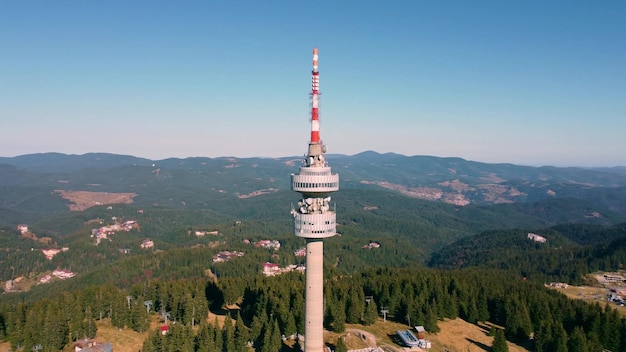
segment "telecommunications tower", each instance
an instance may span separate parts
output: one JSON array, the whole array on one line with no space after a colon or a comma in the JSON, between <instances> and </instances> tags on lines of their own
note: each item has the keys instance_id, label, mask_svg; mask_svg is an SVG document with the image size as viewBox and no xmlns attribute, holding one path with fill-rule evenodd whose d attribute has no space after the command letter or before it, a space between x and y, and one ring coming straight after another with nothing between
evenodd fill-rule
<instances>
[{"instance_id":1,"label":"telecommunications tower","mask_svg":"<svg viewBox=\"0 0 626 352\"><path fill-rule=\"evenodd\" d=\"M319 95L318 51L315 47L313 54L312 86L311 99L311 137L307 153L298 174L291 174L291 188L302 196L296 209L292 209L295 236L306 239L305 343L304 352L320 352L324 350L323 329L323 318L324 314L323 301L323 239L336 235L336 213L330 209L330 193L337 191L339 187L339 174L333 174L324 157L326 149L320 138L319 131Z\"/></svg>"}]
</instances>

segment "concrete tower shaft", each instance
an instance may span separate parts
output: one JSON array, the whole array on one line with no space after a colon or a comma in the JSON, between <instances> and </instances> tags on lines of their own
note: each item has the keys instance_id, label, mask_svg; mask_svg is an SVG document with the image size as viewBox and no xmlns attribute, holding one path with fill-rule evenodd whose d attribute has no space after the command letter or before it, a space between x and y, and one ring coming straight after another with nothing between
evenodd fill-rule
<instances>
[{"instance_id":1,"label":"concrete tower shaft","mask_svg":"<svg viewBox=\"0 0 626 352\"><path fill-rule=\"evenodd\" d=\"M323 239L336 235L336 215L330 205L331 198L329 195L339 189L339 178L338 174L333 174L324 157L326 149L320 138L319 129L319 110L318 106L319 98L318 94L319 84L318 61L318 50L314 49L313 54L311 128L311 140L308 148L308 152L297 174L291 174L291 188L302 195L297 208L291 209L294 217L294 234L298 237L305 238L307 255L306 261L305 324L305 352L322 352L324 348L323 331L323 284Z\"/></svg>"}]
</instances>

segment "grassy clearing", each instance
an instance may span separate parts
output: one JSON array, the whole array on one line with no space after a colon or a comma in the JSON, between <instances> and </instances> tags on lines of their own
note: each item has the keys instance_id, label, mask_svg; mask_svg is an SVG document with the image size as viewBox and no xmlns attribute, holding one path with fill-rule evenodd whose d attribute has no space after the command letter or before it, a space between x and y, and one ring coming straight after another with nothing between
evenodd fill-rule
<instances>
[{"instance_id":1,"label":"grassy clearing","mask_svg":"<svg viewBox=\"0 0 626 352\"><path fill-rule=\"evenodd\" d=\"M63 198L69 201L68 207L72 211L81 211L97 205L110 204L129 204L133 203L133 198L138 195L135 193L118 193L102 192L82 191L60 190L54 191L59 194Z\"/></svg>"},{"instance_id":2,"label":"grassy clearing","mask_svg":"<svg viewBox=\"0 0 626 352\"><path fill-rule=\"evenodd\" d=\"M436 334L425 333L424 338L432 342L432 347L431 351L435 352L447 350L451 352L482 352L489 351L493 341L493 337L488 335L491 325L487 324L474 325L457 318L454 320L447 320L439 322L440 332ZM508 342L507 343L510 352L526 352L530 349Z\"/></svg>"},{"instance_id":3,"label":"grassy clearing","mask_svg":"<svg viewBox=\"0 0 626 352\"><path fill-rule=\"evenodd\" d=\"M438 334L425 333L424 338L432 343L432 352L442 352L446 350L453 352L482 352L489 351L494 338L488 335L491 326L486 324L479 326L468 323L460 319L441 321L438 324L441 330ZM380 318L374 326L347 325L348 328L360 329L371 333L376 336L378 344L386 346L395 347L394 350L406 350L393 341L393 337L397 330L405 330L411 328L407 325L388 321L384 322ZM512 343L508 343L510 352L527 352L529 350L521 346L516 345ZM348 345L349 348L360 348L362 347Z\"/></svg>"},{"instance_id":4,"label":"grassy clearing","mask_svg":"<svg viewBox=\"0 0 626 352\"><path fill-rule=\"evenodd\" d=\"M622 317L626 317L626 306L619 306L613 303L607 301L607 296L609 292L609 289L601 287L587 286L572 286L570 285L566 288L552 288L564 294L568 297L572 299L577 299L584 300L590 303L599 303L603 307L608 303L610 308L616 309Z\"/></svg>"},{"instance_id":5,"label":"grassy clearing","mask_svg":"<svg viewBox=\"0 0 626 352\"><path fill-rule=\"evenodd\" d=\"M135 352L141 349L143 342L148 335L148 332L140 333L135 332L129 329L120 330L112 326L109 319L105 319L97 324L98 329L96 338L94 340L99 343L112 343L113 351L118 352ZM7 341L0 343L0 352L8 352L10 349L10 345ZM74 344L70 342L63 351L68 352L74 352ZM156 328L157 324L157 320L154 318L150 329Z\"/></svg>"},{"instance_id":6,"label":"grassy clearing","mask_svg":"<svg viewBox=\"0 0 626 352\"><path fill-rule=\"evenodd\" d=\"M148 337L148 332L138 333L130 329L126 329L120 330L116 327L112 326L109 319L105 319L101 322L98 322L98 329L96 338L94 339L96 342L103 343L108 342L112 343L113 351L118 352L135 352L141 349L144 341ZM158 325L158 318L155 316L152 321L150 330L155 329ZM73 345L65 349L67 351L74 351Z\"/></svg>"}]
</instances>

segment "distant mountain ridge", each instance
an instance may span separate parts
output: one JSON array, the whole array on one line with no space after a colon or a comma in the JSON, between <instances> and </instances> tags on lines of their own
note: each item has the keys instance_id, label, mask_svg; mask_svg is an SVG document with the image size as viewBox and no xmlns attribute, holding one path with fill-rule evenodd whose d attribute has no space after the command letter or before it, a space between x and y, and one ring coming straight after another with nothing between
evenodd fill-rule
<instances>
[{"instance_id":1,"label":"distant mountain ridge","mask_svg":"<svg viewBox=\"0 0 626 352\"><path fill-rule=\"evenodd\" d=\"M128 155L123 155L104 153L88 153L80 155L51 152L47 153L27 154L14 157L0 157L0 164L6 164L13 165L21 169L29 171L48 173L77 171L86 168L107 168L126 165L142 165L147 166L152 164L151 160Z\"/></svg>"},{"instance_id":2,"label":"distant mountain ridge","mask_svg":"<svg viewBox=\"0 0 626 352\"><path fill-rule=\"evenodd\" d=\"M342 189L383 189L416 198L443 202L460 206L473 204L482 205L531 202L554 198L576 198L602 202L609 209L619 212L626 211L626 168L599 169L519 166L512 164L492 164L470 161L459 158L445 158L429 156L405 156L400 154L367 151L354 155L328 154L327 159L334 172L339 174ZM194 204L188 199L177 199L184 195L188 198L202 197L206 200L228 197L247 197L265 193L270 189L276 191L290 189L290 173L296 173L302 157L256 158L225 157L213 158L200 157L153 160L126 155L99 153L72 155L57 153L44 153L0 158L0 186L43 187L54 189L108 192L133 192L138 194L137 200L150 199L156 202L155 194L159 193L176 203ZM198 207L204 201L198 200Z\"/></svg>"}]
</instances>

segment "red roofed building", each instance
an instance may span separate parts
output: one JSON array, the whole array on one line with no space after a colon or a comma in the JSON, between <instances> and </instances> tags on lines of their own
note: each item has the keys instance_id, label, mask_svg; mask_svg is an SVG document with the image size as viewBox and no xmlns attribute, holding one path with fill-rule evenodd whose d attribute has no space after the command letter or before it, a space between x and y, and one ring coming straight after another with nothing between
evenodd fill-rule
<instances>
[{"instance_id":1,"label":"red roofed building","mask_svg":"<svg viewBox=\"0 0 626 352\"><path fill-rule=\"evenodd\" d=\"M280 269L279 264L266 262L266 263L263 264L263 274L267 276L273 276L279 273L280 273Z\"/></svg>"}]
</instances>

